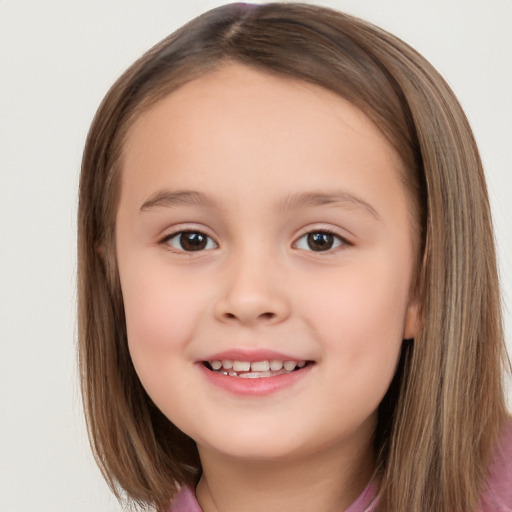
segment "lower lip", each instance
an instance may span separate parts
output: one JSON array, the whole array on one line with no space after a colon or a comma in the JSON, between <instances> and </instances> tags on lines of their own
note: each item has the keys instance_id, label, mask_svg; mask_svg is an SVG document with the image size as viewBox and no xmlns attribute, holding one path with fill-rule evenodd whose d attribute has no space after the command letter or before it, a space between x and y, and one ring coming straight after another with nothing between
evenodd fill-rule
<instances>
[{"instance_id":1,"label":"lower lip","mask_svg":"<svg viewBox=\"0 0 512 512\"><path fill-rule=\"evenodd\" d=\"M272 394L289 387L293 385L305 377L310 371L314 364L309 364L299 370L284 374L271 377L253 378L246 378L229 376L209 370L202 363L198 363L199 366L209 383L236 395L249 396L263 396Z\"/></svg>"}]
</instances>

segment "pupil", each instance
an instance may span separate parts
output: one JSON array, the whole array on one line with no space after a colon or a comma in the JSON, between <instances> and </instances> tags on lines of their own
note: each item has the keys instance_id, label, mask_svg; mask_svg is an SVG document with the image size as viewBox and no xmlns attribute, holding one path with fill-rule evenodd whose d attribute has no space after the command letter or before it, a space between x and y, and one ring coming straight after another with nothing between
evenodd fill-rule
<instances>
[{"instance_id":1,"label":"pupil","mask_svg":"<svg viewBox=\"0 0 512 512\"><path fill-rule=\"evenodd\" d=\"M196 251L201 250L205 248L207 243L207 237L201 233L191 232L183 232L180 237L180 243L184 250L191 251Z\"/></svg>"},{"instance_id":2,"label":"pupil","mask_svg":"<svg viewBox=\"0 0 512 512\"><path fill-rule=\"evenodd\" d=\"M328 233L323 233L312 233L308 234L307 241L308 245L312 251L323 251L331 249L333 245L334 240L332 235Z\"/></svg>"}]
</instances>

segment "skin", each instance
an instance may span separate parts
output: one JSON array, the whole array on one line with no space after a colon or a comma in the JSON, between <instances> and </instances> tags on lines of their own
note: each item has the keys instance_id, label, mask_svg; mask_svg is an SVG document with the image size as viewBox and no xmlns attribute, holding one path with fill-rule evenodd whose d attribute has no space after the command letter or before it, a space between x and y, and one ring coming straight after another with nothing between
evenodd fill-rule
<instances>
[{"instance_id":1,"label":"skin","mask_svg":"<svg viewBox=\"0 0 512 512\"><path fill-rule=\"evenodd\" d=\"M117 257L126 314L129 348L137 373L149 395L168 418L197 442L204 472L196 493L204 511L343 511L368 483L373 469L372 438L376 423L376 410L393 377L403 339L414 337L417 329L417 305L411 293L415 249L411 229L409 196L400 179L402 164L380 131L355 107L327 90L298 81L269 75L231 63L180 88L138 118L130 130L124 148L120 201L116 222ZM314 363L305 376L289 387L265 396L239 396L209 384L198 362L221 350L254 349L276 350ZM197 230L209 237L204 251L184 251L176 232ZM313 252L305 234L334 232L332 249ZM207 201L156 201L162 192L200 192ZM310 193L341 194L335 201L303 200Z\"/></svg>"}]
</instances>

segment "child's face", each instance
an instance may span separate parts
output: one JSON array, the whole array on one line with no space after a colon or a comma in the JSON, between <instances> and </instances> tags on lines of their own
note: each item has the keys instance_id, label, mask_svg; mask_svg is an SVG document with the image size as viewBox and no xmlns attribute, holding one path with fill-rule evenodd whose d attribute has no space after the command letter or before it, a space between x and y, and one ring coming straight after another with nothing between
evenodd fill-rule
<instances>
[{"instance_id":1,"label":"child's face","mask_svg":"<svg viewBox=\"0 0 512 512\"><path fill-rule=\"evenodd\" d=\"M410 295L414 256L408 194L400 180L401 165L387 141L361 112L340 97L318 87L231 65L183 86L140 117L130 131L125 145L120 201L117 219L117 254L126 315L129 347L135 368L148 394L167 417L197 442L201 454L218 453L234 457L275 459L342 450L368 449L376 419L376 410L394 374L403 338L415 336L416 309ZM247 362L263 362L253 368L279 367L279 361L309 362L301 369L275 377L246 378L213 372L204 362L239 360L234 369L247 367ZM234 372L228 361L220 371Z\"/></svg>"}]
</instances>

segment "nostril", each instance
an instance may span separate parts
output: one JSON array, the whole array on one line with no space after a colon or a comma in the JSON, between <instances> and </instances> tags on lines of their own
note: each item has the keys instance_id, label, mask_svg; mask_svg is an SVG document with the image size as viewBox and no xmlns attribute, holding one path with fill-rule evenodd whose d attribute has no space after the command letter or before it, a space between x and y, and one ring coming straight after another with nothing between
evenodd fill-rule
<instances>
[{"instance_id":1,"label":"nostril","mask_svg":"<svg viewBox=\"0 0 512 512\"><path fill-rule=\"evenodd\" d=\"M270 312L266 312L258 315L256 317L262 320L271 320L275 318L276 317L275 313ZM224 313L224 318L230 320L235 320L239 318L236 314L228 312Z\"/></svg>"}]
</instances>

